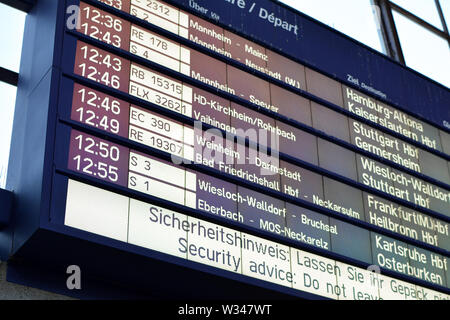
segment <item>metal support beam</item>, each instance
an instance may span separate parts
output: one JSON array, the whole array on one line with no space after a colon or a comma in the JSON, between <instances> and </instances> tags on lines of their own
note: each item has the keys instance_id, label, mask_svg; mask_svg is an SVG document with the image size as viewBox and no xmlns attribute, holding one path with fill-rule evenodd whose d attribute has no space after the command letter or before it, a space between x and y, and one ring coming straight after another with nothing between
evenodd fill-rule
<instances>
[{"instance_id":1,"label":"metal support beam","mask_svg":"<svg viewBox=\"0 0 450 320\"><path fill-rule=\"evenodd\" d=\"M398 34L395 25L392 13L391 4L388 0L375 0L375 4L380 7L381 23L382 31L383 29L385 43L388 55L395 60L405 65L405 60L402 51Z\"/></svg>"},{"instance_id":2,"label":"metal support beam","mask_svg":"<svg viewBox=\"0 0 450 320\"><path fill-rule=\"evenodd\" d=\"M18 73L12 71L4 68L0 67L0 82L4 82L14 86L17 86L18 84L18 80L19 76Z\"/></svg>"},{"instance_id":3,"label":"metal support beam","mask_svg":"<svg viewBox=\"0 0 450 320\"><path fill-rule=\"evenodd\" d=\"M436 6L442 23L445 34L446 32L447 37L447 41L449 45L449 50L450 48L450 31L449 29L450 25L450 21L446 21L443 12L441 5L439 0L435 0Z\"/></svg>"},{"instance_id":4,"label":"metal support beam","mask_svg":"<svg viewBox=\"0 0 450 320\"><path fill-rule=\"evenodd\" d=\"M435 0L436 6L442 23L444 31L447 35L448 37L449 35L449 31L447 23L445 20L445 19L442 8L440 4L439 0Z\"/></svg>"},{"instance_id":5,"label":"metal support beam","mask_svg":"<svg viewBox=\"0 0 450 320\"><path fill-rule=\"evenodd\" d=\"M448 33L445 31L443 31L431 24L415 15L401 7L395 4L390 2L389 4L392 9L403 15L409 19L420 25L420 26L437 35L445 39L448 39L449 37Z\"/></svg>"},{"instance_id":6,"label":"metal support beam","mask_svg":"<svg viewBox=\"0 0 450 320\"><path fill-rule=\"evenodd\" d=\"M5 189L0 189L0 209L1 207L0 214L0 231L4 228L9 225L10 220L11 216L13 201L13 194L11 191L3 190Z\"/></svg>"}]
</instances>

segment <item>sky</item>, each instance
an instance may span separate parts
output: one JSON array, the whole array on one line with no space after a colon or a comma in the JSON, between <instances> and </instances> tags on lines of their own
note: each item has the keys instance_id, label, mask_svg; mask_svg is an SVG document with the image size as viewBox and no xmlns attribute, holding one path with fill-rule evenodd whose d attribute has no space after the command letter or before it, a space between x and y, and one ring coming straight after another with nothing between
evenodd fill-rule
<instances>
[{"instance_id":1,"label":"sky","mask_svg":"<svg viewBox=\"0 0 450 320\"><path fill-rule=\"evenodd\" d=\"M0 51L0 66L17 72L19 71L23 34L25 17L25 13L13 9L0 3L0 30L7 30L0 32L0 40L3 45ZM0 82L0 187L4 187L6 175L5 174L9 157L9 150L14 111L16 92L16 88L5 83Z\"/></svg>"},{"instance_id":2,"label":"sky","mask_svg":"<svg viewBox=\"0 0 450 320\"><path fill-rule=\"evenodd\" d=\"M372 6L371 0L281 0L284 3L354 38L381 52L385 52L379 33L379 25L377 22L377 8Z\"/></svg>"},{"instance_id":3,"label":"sky","mask_svg":"<svg viewBox=\"0 0 450 320\"><path fill-rule=\"evenodd\" d=\"M379 26L377 18L377 7L372 6L372 0L281 0L286 4L309 15L322 22L364 43L381 52L385 51L379 35ZM450 87L450 51L447 43L436 37L399 15L394 13L394 18L399 30L401 46L405 49L405 58L407 65ZM19 72L19 70L25 14L0 3L0 30L8 30L0 33L0 40L6 50L0 49L0 66ZM5 179L4 173L7 167L14 110L16 92L15 88L0 82L0 187L4 187ZM435 0L392 0L397 4L411 11L438 28L443 28L438 18L437 11L433 4ZM450 21L450 0L440 0L446 18Z\"/></svg>"},{"instance_id":4,"label":"sky","mask_svg":"<svg viewBox=\"0 0 450 320\"><path fill-rule=\"evenodd\" d=\"M385 52L384 46L379 35L378 10L371 0L279 0L282 2L360 41L381 52ZM404 54L405 61L408 66L449 87L450 87L450 52L448 42L416 24L398 13L393 12L394 21L398 30L400 41ZM434 0L390 0L399 6L415 14L443 31L443 27ZM450 0L440 0L444 15L448 19L450 28Z\"/></svg>"},{"instance_id":5,"label":"sky","mask_svg":"<svg viewBox=\"0 0 450 320\"><path fill-rule=\"evenodd\" d=\"M435 0L391 0L391 1L421 18L429 23L433 25L441 30L443 30L442 22L441 21L438 12L433 4L434 4ZM449 0L441 0L441 4L445 2L448 4Z\"/></svg>"},{"instance_id":6,"label":"sky","mask_svg":"<svg viewBox=\"0 0 450 320\"><path fill-rule=\"evenodd\" d=\"M399 14L394 12L393 16L398 30L401 44L406 64L412 68L449 87L450 87L450 54L449 45L447 41L424 28L412 21ZM425 56L427 63L424 63Z\"/></svg>"}]
</instances>

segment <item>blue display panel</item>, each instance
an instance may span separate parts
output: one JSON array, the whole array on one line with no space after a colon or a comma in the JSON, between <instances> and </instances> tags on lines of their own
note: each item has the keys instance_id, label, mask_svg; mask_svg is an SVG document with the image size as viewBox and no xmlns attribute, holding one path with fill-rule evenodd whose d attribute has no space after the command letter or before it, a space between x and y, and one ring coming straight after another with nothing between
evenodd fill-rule
<instances>
[{"instance_id":1,"label":"blue display panel","mask_svg":"<svg viewBox=\"0 0 450 320\"><path fill-rule=\"evenodd\" d=\"M407 111L400 100L352 85L329 65L312 63L306 51L292 56L286 47L270 41L271 34L263 41L251 27L244 32L226 19L231 10L236 10L246 23L257 17L262 30L266 30L270 8L260 4L238 6L226 1L211 3L206 16L199 15L200 1L192 9L182 3L144 0L114 1L73 1L58 6L58 18L67 27L61 37L64 46L55 46L57 68L53 85L54 110L48 139L54 143L50 160L51 191L50 216L41 216L41 227L83 239L98 235L106 245L133 253L137 245L141 255L151 257L159 251L161 259L201 270L206 264L208 272L252 284L258 279L257 285L294 295L309 293L333 299L448 299L450 284L448 280L450 179L447 130L429 116ZM274 18L273 30L294 34L296 41L306 41L307 24L317 25L300 16L289 22L291 13L286 11L284 19ZM393 63L324 28L322 32L371 55L376 62ZM375 276L363 269L370 265L380 266L383 274ZM427 82L445 98L449 91ZM214 21L208 15L222 11L227 13ZM403 74L425 82L409 71L401 69Z\"/></svg>"}]
</instances>

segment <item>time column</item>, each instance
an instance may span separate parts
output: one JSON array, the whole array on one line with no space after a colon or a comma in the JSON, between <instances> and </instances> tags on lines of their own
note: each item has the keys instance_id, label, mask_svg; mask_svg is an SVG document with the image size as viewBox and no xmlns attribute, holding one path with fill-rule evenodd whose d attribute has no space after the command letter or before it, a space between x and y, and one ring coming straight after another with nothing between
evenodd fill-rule
<instances>
[{"instance_id":1,"label":"time column","mask_svg":"<svg viewBox=\"0 0 450 320\"><path fill-rule=\"evenodd\" d=\"M129 149L114 143L108 141L76 130L72 130L70 140L69 150L68 169L74 171L111 183L126 187L128 184L128 175Z\"/></svg>"},{"instance_id":2,"label":"time column","mask_svg":"<svg viewBox=\"0 0 450 320\"><path fill-rule=\"evenodd\" d=\"M129 51L130 45L130 39L131 23L125 20L121 19L106 12L89 5L82 2L80 4L80 20L78 24L80 32L90 37L116 47L124 50Z\"/></svg>"},{"instance_id":3,"label":"time column","mask_svg":"<svg viewBox=\"0 0 450 320\"><path fill-rule=\"evenodd\" d=\"M106 51L87 44L78 40L77 44L75 62L74 73L103 85L128 93L128 89L130 76L130 62Z\"/></svg>"}]
</instances>

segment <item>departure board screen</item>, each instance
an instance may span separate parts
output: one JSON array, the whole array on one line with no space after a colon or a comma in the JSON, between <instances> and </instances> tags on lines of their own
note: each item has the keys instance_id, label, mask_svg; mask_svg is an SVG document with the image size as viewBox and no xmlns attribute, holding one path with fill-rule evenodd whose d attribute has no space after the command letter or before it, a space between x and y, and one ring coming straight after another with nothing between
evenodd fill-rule
<instances>
[{"instance_id":1,"label":"departure board screen","mask_svg":"<svg viewBox=\"0 0 450 320\"><path fill-rule=\"evenodd\" d=\"M227 272L288 288L333 299L371 300L386 299L449 300L450 285L450 156L448 131L435 123L391 104L383 96L331 76L328 72L274 46L266 45L258 38L210 16L214 3L204 16L197 2L140 0L67 1L77 7L76 27L65 29L55 154L56 178L66 187L59 191L65 199L64 226L215 268L227 276ZM292 34L301 32L298 24L279 18L271 28ZM259 18L266 21L266 8L259 7ZM367 266L379 266L381 274L368 271Z\"/></svg>"}]
</instances>

